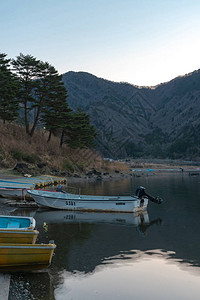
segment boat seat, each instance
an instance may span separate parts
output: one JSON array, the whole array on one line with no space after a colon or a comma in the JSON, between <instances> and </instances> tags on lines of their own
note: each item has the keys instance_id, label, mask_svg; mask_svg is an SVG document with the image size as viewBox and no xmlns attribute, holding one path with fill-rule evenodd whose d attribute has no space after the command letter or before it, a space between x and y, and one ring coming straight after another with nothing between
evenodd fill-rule
<instances>
[{"instance_id":1,"label":"boat seat","mask_svg":"<svg viewBox=\"0 0 200 300\"><path fill-rule=\"evenodd\" d=\"M8 221L7 228L20 228L20 223L18 222L10 221L9 223Z\"/></svg>"}]
</instances>

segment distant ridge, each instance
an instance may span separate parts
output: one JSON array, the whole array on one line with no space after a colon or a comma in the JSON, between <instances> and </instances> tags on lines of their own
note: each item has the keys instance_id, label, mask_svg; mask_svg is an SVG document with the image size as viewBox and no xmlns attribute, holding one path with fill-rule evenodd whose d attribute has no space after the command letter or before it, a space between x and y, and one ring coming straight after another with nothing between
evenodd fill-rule
<instances>
[{"instance_id":1,"label":"distant ridge","mask_svg":"<svg viewBox=\"0 0 200 300\"><path fill-rule=\"evenodd\" d=\"M63 80L69 95L68 102L73 109L80 107L90 114L91 120L98 132L97 147L104 155L116 158L129 156L136 157L140 156L147 157L158 157L162 158L167 157L173 158L196 159L200 156L200 141L199 137L200 121L200 69L185 75L177 77L169 82L163 83L153 87L139 87L128 83L120 82L113 82L105 79L99 78L89 73L83 72L68 72L63 75Z\"/></svg>"}]
</instances>

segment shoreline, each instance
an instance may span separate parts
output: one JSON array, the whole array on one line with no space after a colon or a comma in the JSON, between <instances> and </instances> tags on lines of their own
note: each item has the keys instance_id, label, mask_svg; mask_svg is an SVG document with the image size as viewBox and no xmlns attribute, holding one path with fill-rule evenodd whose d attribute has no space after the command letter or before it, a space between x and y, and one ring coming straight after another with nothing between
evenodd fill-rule
<instances>
[{"instance_id":1,"label":"shoreline","mask_svg":"<svg viewBox=\"0 0 200 300\"><path fill-rule=\"evenodd\" d=\"M56 176L52 174L41 174L37 176L31 176L31 178L36 178L40 177L45 176L61 178L65 178L68 183L73 183L86 181L91 182L101 181L118 180L129 178L137 177L158 176L162 176L168 174L178 174L195 176L196 175L200 175L200 167L199 163L193 164L190 162L181 163L179 164L175 161L170 161L170 163L147 162L143 160L138 161L124 162L127 169L126 171L117 170L108 172L109 171L98 171L94 170L89 172L85 174L81 173L82 174L74 174L70 176L62 176L60 173ZM0 180L12 180L21 178L25 178L27 177L17 172L12 169L0 169Z\"/></svg>"},{"instance_id":2,"label":"shoreline","mask_svg":"<svg viewBox=\"0 0 200 300\"><path fill-rule=\"evenodd\" d=\"M85 175L79 177L75 177L71 176L72 177L66 177L68 183L76 183L86 181L91 182L115 180L120 180L130 178L140 177L157 176L164 176L168 174L175 175L179 175L196 176L200 175L200 168L172 168L165 169L161 168L158 169L150 169L152 170L144 169L140 169L133 171L129 173L111 174L107 176L103 175L102 175L100 180L97 175L95 176L89 177Z\"/></svg>"}]
</instances>

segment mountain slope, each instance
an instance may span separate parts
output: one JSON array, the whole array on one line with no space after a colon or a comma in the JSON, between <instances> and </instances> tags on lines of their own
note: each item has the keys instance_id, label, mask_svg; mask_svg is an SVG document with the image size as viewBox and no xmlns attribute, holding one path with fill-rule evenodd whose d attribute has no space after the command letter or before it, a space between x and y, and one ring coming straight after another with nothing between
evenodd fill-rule
<instances>
[{"instance_id":1,"label":"mountain slope","mask_svg":"<svg viewBox=\"0 0 200 300\"><path fill-rule=\"evenodd\" d=\"M68 91L69 95L68 101L70 106L74 109L80 107L90 114L91 121L97 129L98 135L97 144L97 148L102 151L104 155L115 157L137 156L178 157L193 158L200 154L198 134L198 130L200 126L200 70L199 70L181 77L178 77L171 81L152 88L148 87L139 87L126 83L118 83L99 78L91 74L80 72L68 72L63 75L63 80ZM179 146L176 145L178 140Z\"/></svg>"}]
</instances>

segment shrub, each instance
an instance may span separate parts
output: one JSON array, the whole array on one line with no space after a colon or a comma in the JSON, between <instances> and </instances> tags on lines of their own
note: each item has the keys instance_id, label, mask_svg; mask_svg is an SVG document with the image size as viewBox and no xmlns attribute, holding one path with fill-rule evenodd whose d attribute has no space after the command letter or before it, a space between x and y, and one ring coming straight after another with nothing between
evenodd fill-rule
<instances>
[{"instance_id":1,"label":"shrub","mask_svg":"<svg viewBox=\"0 0 200 300\"><path fill-rule=\"evenodd\" d=\"M35 154L23 154L22 157L23 160L29 163L36 163L40 161L40 158Z\"/></svg>"},{"instance_id":2,"label":"shrub","mask_svg":"<svg viewBox=\"0 0 200 300\"><path fill-rule=\"evenodd\" d=\"M20 151L16 149L12 149L10 152L11 156L15 159L19 161L21 161L23 156L23 153Z\"/></svg>"},{"instance_id":3,"label":"shrub","mask_svg":"<svg viewBox=\"0 0 200 300\"><path fill-rule=\"evenodd\" d=\"M62 170L66 170L70 172L74 172L74 167L72 163L68 160L65 159L63 162L62 166Z\"/></svg>"}]
</instances>

